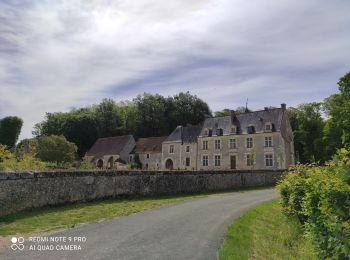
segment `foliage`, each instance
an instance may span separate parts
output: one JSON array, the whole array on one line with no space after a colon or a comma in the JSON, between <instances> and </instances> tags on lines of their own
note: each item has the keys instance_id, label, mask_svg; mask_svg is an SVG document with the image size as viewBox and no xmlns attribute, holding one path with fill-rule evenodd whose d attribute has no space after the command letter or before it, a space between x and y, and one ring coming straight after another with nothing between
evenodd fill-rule
<instances>
[{"instance_id":1,"label":"foliage","mask_svg":"<svg viewBox=\"0 0 350 260\"><path fill-rule=\"evenodd\" d=\"M227 108L223 109L224 110L214 112L214 116L216 117L229 116L230 114L232 109ZM243 114L248 112L252 112L253 111L248 108L241 106L239 107L237 107L234 111L236 115L241 114Z\"/></svg>"},{"instance_id":2,"label":"foliage","mask_svg":"<svg viewBox=\"0 0 350 260\"><path fill-rule=\"evenodd\" d=\"M42 136L37 138L36 157L41 160L45 162L54 162L60 165L68 164L73 162L75 158L75 154L77 149L76 145L66 140L65 136L58 136L52 135L50 136Z\"/></svg>"},{"instance_id":3,"label":"foliage","mask_svg":"<svg viewBox=\"0 0 350 260\"><path fill-rule=\"evenodd\" d=\"M26 154L20 159L22 160L17 160L13 153L10 152L4 145L0 145L0 171L5 171L26 170L42 170L51 167L52 167L56 166L51 163L46 163L38 160L31 154Z\"/></svg>"},{"instance_id":4,"label":"foliage","mask_svg":"<svg viewBox=\"0 0 350 260\"><path fill-rule=\"evenodd\" d=\"M94 164L89 160L88 159L86 156L84 156L82 161L80 162L79 169L92 169L96 168L96 165Z\"/></svg>"},{"instance_id":5,"label":"foliage","mask_svg":"<svg viewBox=\"0 0 350 260\"><path fill-rule=\"evenodd\" d=\"M313 241L321 258L327 258L346 259L350 254L350 168L349 151L346 149L340 149L332 162L322 167L314 165L299 165L278 185L281 195L281 202L284 212L288 215L297 217L305 226L307 234Z\"/></svg>"},{"instance_id":6,"label":"foliage","mask_svg":"<svg viewBox=\"0 0 350 260\"><path fill-rule=\"evenodd\" d=\"M315 103L302 104L296 108L288 108L288 114L294 134L294 139L295 153L297 158L299 162L303 163L312 162L325 162L323 137L324 133L324 122L322 116L322 103Z\"/></svg>"},{"instance_id":7,"label":"foliage","mask_svg":"<svg viewBox=\"0 0 350 260\"><path fill-rule=\"evenodd\" d=\"M133 101L127 101L116 103L110 99L104 99L100 104L78 109L74 109L67 113L47 113L44 121L35 125L33 133L36 136L63 135L67 140L76 144L78 149L78 155L82 158L88 150L98 138L116 135L130 134L137 138L139 137L160 136L170 134L178 124L196 124L202 121L206 115L210 115L210 111L208 105L200 99L188 93L180 93L172 97L164 97L160 95L145 94L137 96Z\"/></svg>"},{"instance_id":8,"label":"foliage","mask_svg":"<svg viewBox=\"0 0 350 260\"><path fill-rule=\"evenodd\" d=\"M17 117L6 117L0 120L0 144L6 145L9 149L10 149L14 148L18 139L23 123L22 119L21 119Z\"/></svg>"}]
</instances>

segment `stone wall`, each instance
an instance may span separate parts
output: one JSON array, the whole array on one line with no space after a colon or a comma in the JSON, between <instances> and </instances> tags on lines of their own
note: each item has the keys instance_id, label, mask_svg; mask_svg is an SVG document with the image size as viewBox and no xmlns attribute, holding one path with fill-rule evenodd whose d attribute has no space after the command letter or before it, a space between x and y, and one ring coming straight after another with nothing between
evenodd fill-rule
<instances>
[{"instance_id":1,"label":"stone wall","mask_svg":"<svg viewBox=\"0 0 350 260\"><path fill-rule=\"evenodd\" d=\"M266 186L272 185L284 175L284 171L225 171L215 172L205 171L201 172L171 171L156 172L148 171L80 171L66 172L44 172L0 173L0 216L2 216L24 210L51 205L55 205L76 202L90 201L98 199L115 197L150 196L218 191L238 188Z\"/></svg>"}]
</instances>

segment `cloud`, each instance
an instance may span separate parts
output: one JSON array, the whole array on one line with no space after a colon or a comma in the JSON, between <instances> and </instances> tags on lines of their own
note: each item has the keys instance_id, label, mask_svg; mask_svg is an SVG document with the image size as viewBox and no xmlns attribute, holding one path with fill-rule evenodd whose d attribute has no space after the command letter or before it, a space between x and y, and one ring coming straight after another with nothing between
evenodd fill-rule
<instances>
[{"instance_id":1,"label":"cloud","mask_svg":"<svg viewBox=\"0 0 350 260\"><path fill-rule=\"evenodd\" d=\"M209 103L213 110L243 105L249 97L249 105L254 109L285 102L291 106L304 102L320 100L337 91L336 80L349 70L350 18L346 11L350 9L350 2L345 0L328 1L322 0L299 1L285 0L260 1L226 0L161 1L153 0L127 1L73 1L1 1L0 6L0 116L17 115L24 119L24 129L21 137L30 137L33 125L43 119L45 112L66 111L73 106L77 107L97 102L106 96L119 100L130 99L139 93L148 92L167 95L189 90Z\"/></svg>"}]
</instances>

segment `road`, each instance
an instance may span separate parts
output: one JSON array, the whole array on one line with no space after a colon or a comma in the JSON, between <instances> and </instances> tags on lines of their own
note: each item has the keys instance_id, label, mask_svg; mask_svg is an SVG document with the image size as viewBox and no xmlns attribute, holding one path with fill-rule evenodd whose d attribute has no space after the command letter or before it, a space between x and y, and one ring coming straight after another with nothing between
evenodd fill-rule
<instances>
[{"instance_id":1,"label":"road","mask_svg":"<svg viewBox=\"0 0 350 260\"><path fill-rule=\"evenodd\" d=\"M230 223L249 209L263 202L271 200L277 197L276 191L271 189L211 195L207 197L161 207L149 210L129 216L85 225L49 235L57 240L82 237L86 237L86 241L65 242L61 241L44 243L24 242L24 250L9 250L0 254L0 259L75 259L164 259L168 260L179 259L217 259L218 251L223 241L224 235ZM38 244L47 246L40 248L47 250L38 251ZM60 247L71 244L76 245L69 247ZM35 251L32 245L36 246Z\"/></svg>"}]
</instances>

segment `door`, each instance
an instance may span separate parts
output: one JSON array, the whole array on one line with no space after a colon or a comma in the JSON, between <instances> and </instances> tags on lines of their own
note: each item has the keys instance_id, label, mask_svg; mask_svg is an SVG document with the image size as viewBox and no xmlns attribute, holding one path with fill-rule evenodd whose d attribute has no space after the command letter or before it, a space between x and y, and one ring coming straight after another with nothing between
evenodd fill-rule
<instances>
[{"instance_id":1,"label":"door","mask_svg":"<svg viewBox=\"0 0 350 260\"><path fill-rule=\"evenodd\" d=\"M231 169L236 169L236 156L230 156L230 161Z\"/></svg>"}]
</instances>

